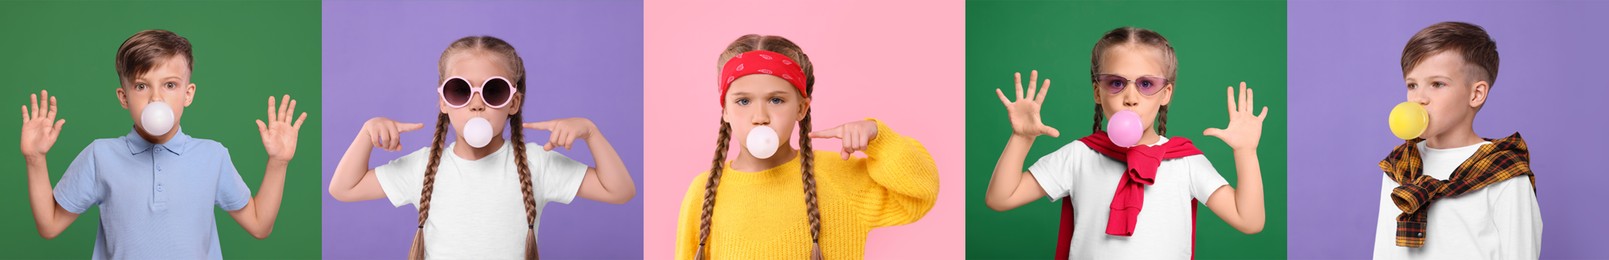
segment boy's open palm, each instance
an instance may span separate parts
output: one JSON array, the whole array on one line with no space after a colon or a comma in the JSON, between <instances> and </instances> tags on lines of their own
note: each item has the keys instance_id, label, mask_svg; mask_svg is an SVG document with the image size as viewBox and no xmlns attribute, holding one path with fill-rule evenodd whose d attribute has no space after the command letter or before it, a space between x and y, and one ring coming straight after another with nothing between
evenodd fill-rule
<instances>
[{"instance_id":1,"label":"boy's open palm","mask_svg":"<svg viewBox=\"0 0 1609 260\"><path fill-rule=\"evenodd\" d=\"M21 131L21 153L26 158L42 158L50 149L59 136L62 127L65 123L64 119L56 119L57 109L56 98L48 96L48 91L42 91L37 95L30 95L30 106L22 106L23 122Z\"/></svg>"},{"instance_id":2,"label":"boy's open palm","mask_svg":"<svg viewBox=\"0 0 1609 260\"><path fill-rule=\"evenodd\" d=\"M295 152L299 130L308 115L304 112L292 122L292 117L295 111L296 101L285 95L276 110L274 97L270 96L268 100L267 115L268 121L258 120L256 122L266 151L271 162L287 163L291 160Z\"/></svg>"},{"instance_id":3,"label":"boy's open palm","mask_svg":"<svg viewBox=\"0 0 1609 260\"><path fill-rule=\"evenodd\" d=\"M1264 120L1269 110L1265 105L1259 115L1253 115L1254 92L1246 86L1246 82L1241 82L1238 100L1233 86L1227 87L1227 102L1230 121L1228 126L1222 129L1216 128L1205 129L1202 135L1213 136L1222 140L1234 150L1256 149L1260 139Z\"/></svg>"},{"instance_id":4,"label":"boy's open palm","mask_svg":"<svg viewBox=\"0 0 1609 260\"><path fill-rule=\"evenodd\" d=\"M1043 135L1058 137L1060 133L1057 129L1044 125L1041 118L1040 111L1050 85L1050 80L1046 79L1042 87L1037 85L1037 70L1031 72L1031 76L1028 91L1024 93L1020 73L1015 73L1016 102L1003 95L1003 91L997 88L996 93L1007 110L1012 127L1014 135L1031 138Z\"/></svg>"}]
</instances>

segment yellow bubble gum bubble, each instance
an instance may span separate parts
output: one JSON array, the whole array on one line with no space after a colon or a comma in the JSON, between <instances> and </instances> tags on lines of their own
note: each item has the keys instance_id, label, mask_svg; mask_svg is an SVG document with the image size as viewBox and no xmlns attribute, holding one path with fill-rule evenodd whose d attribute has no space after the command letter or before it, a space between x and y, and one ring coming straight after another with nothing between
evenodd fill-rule
<instances>
[{"instance_id":1,"label":"yellow bubble gum bubble","mask_svg":"<svg viewBox=\"0 0 1609 260\"><path fill-rule=\"evenodd\" d=\"M1428 125L1429 115L1423 106L1414 102L1403 102L1394 107L1389 116L1389 126L1393 134L1401 139L1408 140L1418 138L1426 129Z\"/></svg>"}]
</instances>

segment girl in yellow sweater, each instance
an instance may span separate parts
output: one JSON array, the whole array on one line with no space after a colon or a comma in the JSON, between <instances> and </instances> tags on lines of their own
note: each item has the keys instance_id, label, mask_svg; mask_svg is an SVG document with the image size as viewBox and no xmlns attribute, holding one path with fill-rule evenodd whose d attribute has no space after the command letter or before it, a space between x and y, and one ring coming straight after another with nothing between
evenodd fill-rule
<instances>
[{"instance_id":1,"label":"girl in yellow sweater","mask_svg":"<svg viewBox=\"0 0 1609 260\"><path fill-rule=\"evenodd\" d=\"M873 119L854 121L821 131L811 132L810 103L814 80L811 62L797 45L779 36L745 35L728 45L719 60L719 97L723 109L716 150L710 171L695 178L683 200L677 232L677 259L782 259L863 258L866 236L872 228L905 224L919 220L933 206L938 194L938 176L934 161L918 141L893 132L889 127ZM841 153L813 151L810 138L831 138L842 140ZM745 137L738 140L742 152L729 163L726 158L733 133ZM787 145L796 121L799 129L799 150ZM856 151L865 153L865 159L851 156Z\"/></svg>"}]
</instances>

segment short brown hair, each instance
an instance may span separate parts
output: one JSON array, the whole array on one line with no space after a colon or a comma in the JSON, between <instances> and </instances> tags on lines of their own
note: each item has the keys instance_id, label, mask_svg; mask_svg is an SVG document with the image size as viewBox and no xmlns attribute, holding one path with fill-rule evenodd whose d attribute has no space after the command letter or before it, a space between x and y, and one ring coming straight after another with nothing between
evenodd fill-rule
<instances>
[{"instance_id":1,"label":"short brown hair","mask_svg":"<svg viewBox=\"0 0 1609 260\"><path fill-rule=\"evenodd\" d=\"M1473 24L1461 22L1441 22L1425 28L1413 35L1404 48L1401 59L1402 72L1405 76L1422 61L1430 56L1446 51L1456 51L1469 67L1479 68L1484 75L1476 79L1483 79L1490 85L1494 84L1499 69L1499 57L1496 44L1482 27Z\"/></svg>"},{"instance_id":2,"label":"short brown hair","mask_svg":"<svg viewBox=\"0 0 1609 260\"><path fill-rule=\"evenodd\" d=\"M184 57L186 61L186 67L193 70L192 47L187 39L172 32L164 30L145 30L130 36L118 49L115 62L116 70L121 82L131 82L133 78L137 77L153 69L159 60L177 55Z\"/></svg>"}]
</instances>

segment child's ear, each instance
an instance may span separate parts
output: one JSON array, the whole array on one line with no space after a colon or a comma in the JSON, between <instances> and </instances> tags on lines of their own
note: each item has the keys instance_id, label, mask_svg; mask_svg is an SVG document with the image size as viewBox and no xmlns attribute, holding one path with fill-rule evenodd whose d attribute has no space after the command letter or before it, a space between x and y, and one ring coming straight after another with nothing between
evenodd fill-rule
<instances>
[{"instance_id":1,"label":"child's ear","mask_svg":"<svg viewBox=\"0 0 1609 260\"><path fill-rule=\"evenodd\" d=\"M1163 92L1166 92L1163 96L1160 104L1165 106L1170 104L1174 88L1174 83L1169 83L1164 87Z\"/></svg>"},{"instance_id":2,"label":"child's ear","mask_svg":"<svg viewBox=\"0 0 1609 260\"><path fill-rule=\"evenodd\" d=\"M811 103L811 98L803 98L801 103L799 112L796 118L801 119L810 113Z\"/></svg>"},{"instance_id":3,"label":"child's ear","mask_svg":"<svg viewBox=\"0 0 1609 260\"><path fill-rule=\"evenodd\" d=\"M443 100L439 97L438 98L438 105L439 113L446 114L450 111L448 111L449 108Z\"/></svg>"},{"instance_id":4,"label":"child's ear","mask_svg":"<svg viewBox=\"0 0 1609 260\"><path fill-rule=\"evenodd\" d=\"M196 84L190 83L187 87L185 91L185 101L182 107L188 107L193 103L194 97L197 89Z\"/></svg>"},{"instance_id":5,"label":"child's ear","mask_svg":"<svg viewBox=\"0 0 1609 260\"><path fill-rule=\"evenodd\" d=\"M523 99L523 95L515 95L508 105L508 114L511 115L519 113L522 107Z\"/></svg>"},{"instance_id":6,"label":"child's ear","mask_svg":"<svg viewBox=\"0 0 1609 260\"><path fill-rule=\"evenodd\" d=\"M125 110L129 109L129 103L127 99L127 94L122 86L116 87L116 95L121 107L125 109Z\"/></svg>"},{"instance_id":7,"label":"child's ear","mask_svg":"<svg viewBox=\"0 0 1609 260\"><path fill-rule=\"evenodd\" d=\"M1490 85L1487 81L1476 81L1471 89L1470 96L1469 105L1474 108L1478 109L1482 107L1487 99L1489 93Z\"/></svg>"},{"instance_id":8,"label":"child's ear","mask_svg":"<svg viewBox=\"0 0 1609 260\"><path fill-rule=\"evenodd\" d=\"M728 111L724 108L722 108L721 113L721 121L724 123L729 123L735 121L730 118L730 116L731 116Z\"/></svg>"},{"instance_id":9,"label":"child's ear","mask_svg":"<svg viewBox=\"0 0 1609 260\"><path fill-rule=\"evenodd\" d=\"M1098 105L1101 104L1100 95L1100 88L1098 84L1098 82L1093 82L1091 83L1092 89L1092 94L1091 96L1094 101L1094 103Z\"/></svg>"}]
</instances>

